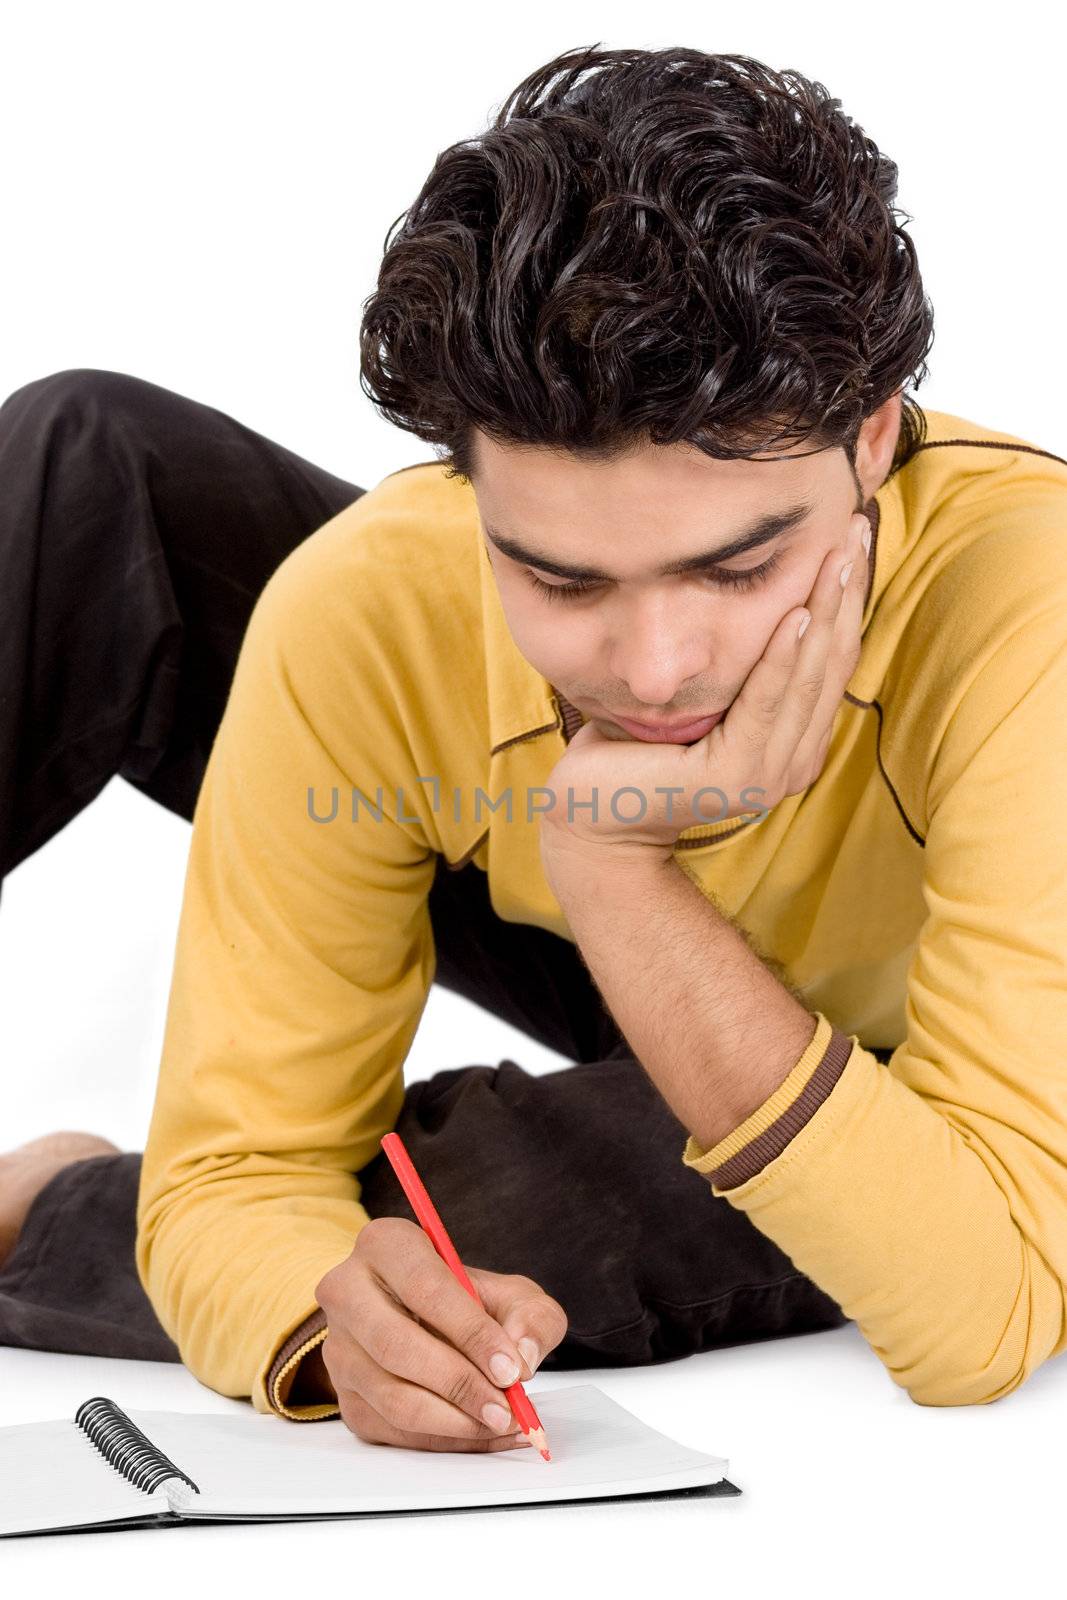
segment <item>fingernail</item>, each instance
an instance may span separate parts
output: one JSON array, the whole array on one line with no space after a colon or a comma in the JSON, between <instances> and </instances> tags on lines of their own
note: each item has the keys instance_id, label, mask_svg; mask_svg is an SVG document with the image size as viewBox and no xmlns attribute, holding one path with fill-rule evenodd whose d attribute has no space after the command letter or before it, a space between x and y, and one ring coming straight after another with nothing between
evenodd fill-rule
<instances>
[{"instance_id":1,"label":"fingernail","mask_svg":"<svg viewBox=\"0 0 1067 1600\"><path fill-rule=\"evenodd\" d=\"M862 535L862 544L865 556L869 554L871 544L872 532L869 522L865 526Z\"/></svg>"},{"instance_id":2,"label":"fingernail","mask_svg":"<svg viewBox=\"0 0 1067 1600\"><path fill-rule=\"evenodd\" d=\"M510 1412L498 1404L490 1402L483 1407L482 1416L487 1425L499 1432L509 1429L512 1419Z\"/></svg>"},{"instance_id":3,"label":"fingernail","mask_svg":"<svg viewBox=\"0 0 1067 1600\"><path fill-rule=\"evenodd\" d=\"M855 563L850 562L841 569L840 576L840 583L842 588L846 587Z\"/></svg>"},{"instance_id":4,"label":"fingernail","mask_svg":"<svg viewBox=\"0 0 1067 1600\"><path fill-rule=\"evenodd\" d=\"M540 1353L536 1342L528 1337L518 1339L518 1348L526 1363L531 1375L535 1372L540 1358Z\"/></svg>"},{"instance_id":5,"label":"fingernail","mask_svg":"<svg viewBox=\"0 0 1067 1600\"><path fill-rule=\"evenodd\" d=\"M806 613L799 625L797 635L798 639L802 638L807 628L810 623L811 617L810 613Z\"/></svg>"},{"instance_id":6,"label":"fingernail","mask_svg":"<svg viewBox=\"0 0 1067 1600\"><path fill-rule=\"evenodd\" d=\"M520 1369L513 1359L505 1354L498 1352L493 1355L490 1360L490 1369L497 1382L506 1387L516 1382L520 1375Z\"/></svg>"}]
</instances>

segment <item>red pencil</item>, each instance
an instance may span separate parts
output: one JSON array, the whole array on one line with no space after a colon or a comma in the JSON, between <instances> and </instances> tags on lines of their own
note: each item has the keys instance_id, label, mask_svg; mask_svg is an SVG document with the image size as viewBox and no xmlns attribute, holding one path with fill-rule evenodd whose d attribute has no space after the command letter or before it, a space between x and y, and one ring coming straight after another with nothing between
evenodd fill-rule
<instances>
[{"instance_id":1,"label":"red pencil","mask_svg":"<svg viewBox=\"0 0 1067 1600\"><path fill-rule=\"evenodd\" d=\"M381 1145L420 1223L434 1247L456 1278L478 1304L482 1305L480 1297L464 1268L437 1212L415 1169L399 1135L394 1132L382 1137ZM517 1381L504 1390L513 1414L521 1429L538 1449L546 1461L551 1459L544 1430L536 1411L521 1382Z\"/></svg>"}]
</instances>

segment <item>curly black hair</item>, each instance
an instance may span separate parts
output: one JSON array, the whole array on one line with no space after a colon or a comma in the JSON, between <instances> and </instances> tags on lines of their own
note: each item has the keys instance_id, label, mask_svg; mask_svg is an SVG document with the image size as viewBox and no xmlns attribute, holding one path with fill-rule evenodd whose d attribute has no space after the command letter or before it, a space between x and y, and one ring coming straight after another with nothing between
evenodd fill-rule
<instances>
[{"instance_id":1,"label":"curly black hair","mask_svg":"<svg viewBox=\"0 0 1067 1600\"><path fill-rule=\"evenodd\" d=\"M898 169L820 83L742 55L709 55L693 49L603 49L596 45L565 52L529 75L506 99L486 132L440 152L415 202L388 229L376 289L362 304L360 384L383 416L430 444L453 476L472 477L472 427L502 444L540 446L603 462L643 444L686 442L717 459L743 459L803 442L818 450L843 446L853 467L861 422L911 378L919 386L933 337L933 310L923 291L914 245L898 219L914 220L894 206ZM906 393L891 477L926 438L926 417Z\"/></svg>"}]
</instances>

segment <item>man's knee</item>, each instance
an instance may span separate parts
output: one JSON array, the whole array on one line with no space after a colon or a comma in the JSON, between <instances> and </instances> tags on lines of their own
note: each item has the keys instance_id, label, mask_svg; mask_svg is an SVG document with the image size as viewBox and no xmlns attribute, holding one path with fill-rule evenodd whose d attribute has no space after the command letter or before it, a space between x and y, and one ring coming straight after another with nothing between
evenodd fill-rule
<instances>
[{"instance_id":1,"label":"man's knee","mask_svg":"<svg viewBox=\"0 0 1067 1600\"><path fill-rule=\"evenodd\" d=\"M19 408L30 405L39 410L42 424L54 417L73 414L81 418L104 418L118 406L136 399L146 388L146 380L122 372L90 367L78 367L56 371L30 381L11 393L5 404L16 403Z\"/></svg>"}]
</instances>

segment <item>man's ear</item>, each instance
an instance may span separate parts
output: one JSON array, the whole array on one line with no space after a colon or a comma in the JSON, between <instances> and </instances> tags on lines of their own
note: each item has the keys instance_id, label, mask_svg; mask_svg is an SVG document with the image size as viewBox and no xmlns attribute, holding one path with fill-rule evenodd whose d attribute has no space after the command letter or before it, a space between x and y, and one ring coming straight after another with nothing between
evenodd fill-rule
<instances>
[{"instance_id":1,"label":"man's ear","mask_svg":"<svg viewBox=\"0 0 1067 1600\"><path fill-rule=\"evenodd\" d=\"M898 390L886 399L881 406L864 421L857 437L855 472L862 488L865 503L885 481L891 467L901 427L903 390Z\"/></svg>"}]
</instances>

